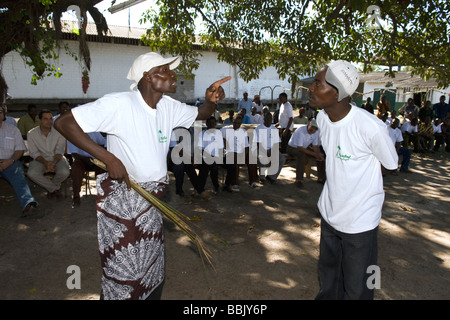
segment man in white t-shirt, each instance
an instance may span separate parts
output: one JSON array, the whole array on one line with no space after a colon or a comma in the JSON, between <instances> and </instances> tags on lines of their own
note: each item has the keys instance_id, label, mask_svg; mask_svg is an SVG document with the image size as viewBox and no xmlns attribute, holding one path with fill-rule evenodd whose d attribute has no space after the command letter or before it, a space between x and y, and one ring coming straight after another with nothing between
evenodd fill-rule
<instances>
[{"instance_id":1,"label":"man in white t-shirt","mask_svg":"<svg viewBox=\"0 0 450 320\"><path fill-rule=\"evenodd\" d=\"M249 184L252 188L256 187L257 171L256 160L254 163L250 161L249 142L247 131L241 127L242 121L242 117L239 113L233 120L233 125L222 127L221 131L224 141L224 155L225 165L233 164L235 167L233 176L231 180L232 188L233 191L240 191L239 182L239 169L240 165L247 165L249 180ZM224 190L229 191L229 188L224 188Z\"/></svg>"},{"instance_id":2,"label":"man in white t-shirt","mask_svg":"<svg viewBox=\"0 0 450 320\"><path fill-rule=\"evenodd\" d=\"M414 148L415 152L418 152L418 122L417 118L414 118L410 120L407 120L403 123L401 127L401 131L403 136L404 143L403 143L405 147L409 147L409 146L412 141Z\"/></svg>"},{"instance_id":3,"label":"man in white t-shirt","mask_svg":"<svg viewBox=\"0 0 450 320\"><path fill-rule=\"evenodd\" d=\"M325 183L325 158L320 149L319 134L319 129L315 119L311 119L306 126L303 126L297 129L292 135L287 148L287 153L293 156L297 159L296 172L296 179L295 183L297 187L303 187L303 178L305 169L306 159L307 157L314 158L316 161L318 178L317 182L321 183Z\"/></svg>"},{"instance_id":4,"label":"man in white t-shirt","mask_svg":"<svg viewBox=\"0 0 450 320\"><path fill-rule=\"evenodd\" d=\"M402 160L400 170L402 172L409 173L409 166L411 155L411 150L401 145L403 141L402 133L398 127L399 123L399 118L394 118L391 124L387 126L389 135L396 149L398 155L402 155ZM391 171L395 176L397 170Z\"/></svg>"},{"instance_id":5,"label":"man in white t-shirt","mask_svg":"<svg viewBox=\"0 0 450 320\"><path fill-rule=\"evenodd\" d=\"M282 92L279 96L280 107L279 114L279 122L274 126L279 126L280 130L281 140L281 152L286 154L286 148L290 139L293 128L293 108L289 101L286 93Z\"/></svg>"},{"instance_id":6,"label":"man in white t-shirt","mask_svg":"<svg viewBox=\"0 0 450 320\"><path fill-rule=\"evenodd\" d=\"M160 298L164 276L164 239L161 213L131 188L130 178L158 198L163 197L168 178L166 157L168 153L171 133L175 127L190 127L195 119L206 119L214 112L216 102L226 97L221 84L228 81L230 77L217 81L206 90L204 103L198 107L189 106L164 95L176 92L176 75L173 69L177 67L180 61L179 57L164 58L157 53L149 52L138 57L131 66L127 78L133 82L129 92L109 94L93 102L78 107L64 114L55 121L55 128L75 145L106 164L108 173L97 176L98 198L97 202L98 238L102 269L102 299L151 299ZM107 150L95 143L85 132L103 132L107 134Z\"/></svg>"},{"instance_id":7,"label":"man in white t-shirt","mask_svg":"<svg viewBox=\"0 0 450 320\"><path fill-rule=\"evenodd\" d=\"M276 181L286 160L286 156L279 152L279 146L280 140L277 128L271 124L273 118L271 112L264 113L264 123L256 127L254 131L252 146L252 152L256 152L259 166L259 177L261 182L268 181L273 185Z\"/></svg>"},{"instance_id":8,"label":"man in white t-shirt","mask_svg":"<svg viewBox=\"0 0 450 320\"><path fill-rule=\"evenodd\" d=\"M202 153L202 163L200 166L199 175L200 187L203 192L204 190L209 172L214 190L214 194L217 194L219 190L219 186L218 175L219 165L221 165L225 168L227 172L223 188L222 190L231 191L231 181L234 176L235 170L235 166L232 164L227 164L223 162L224 139L220 130L215 128L217 123L215 118L213 117L206 120L207 129L203 131L196 144Z\"/></svg>"},{"instance_id":9,"label":"man in white t-shirt","mask_svg":"<svg viewBox=\"0 0 450 320\"><path fill-rule=\"evenodd\" d=\"M309 101L311 106L323 109L317 115L317 123L320 130L320 140L326 156L326 169L327 179L318 202L318 207L322 217L319 264L318 268L320 289L316 299L373 299L374 283L367 280L376 279L378 275L370 278L369 266L377 266L377 233L384 197L383 183L381 165L390 171L398 168L398 157L387 131L386 125L373 115L360 108L351 106L351 96L360 84L357 69L347 61L333 61L317 72L313 82L309 89Z\"/></svg>"}]
</instances>

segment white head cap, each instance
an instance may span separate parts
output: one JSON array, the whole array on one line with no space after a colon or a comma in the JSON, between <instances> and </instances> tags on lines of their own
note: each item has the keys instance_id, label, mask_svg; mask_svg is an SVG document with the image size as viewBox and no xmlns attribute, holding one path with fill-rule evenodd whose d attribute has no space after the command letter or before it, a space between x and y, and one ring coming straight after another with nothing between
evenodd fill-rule
<instances>
[{"instance_id":1,"label":"white head cap","mask_svg":"<svg viewBox=\"0 0 450 320\"><path fill-rule=\"evenodd\" d=\"M134 81L134 83L130 87L131 91L138 83L143 76L144 72L148 71L154 67L156 67L168 64L172 70L178 66L180 62L180 57L174 57L164 58L157 53L153 52L148 53L144 54L135 59L127 75L127 79Z\"/></svg>"},{"instance_id":2,"label":"white head cap","mask_svg":"<svg viewBox=\"0 0 450 320\"><path fill-rule=\"evenodd\" d=\"M339 96L338 101L350 96L355 92L359 84L359 78L357 70L353 65L346 61L342 60L338 60L327 64L328 67L325 75L325 79L329 84L333 86L338 90Z\"/></svg>"}]
</instances>

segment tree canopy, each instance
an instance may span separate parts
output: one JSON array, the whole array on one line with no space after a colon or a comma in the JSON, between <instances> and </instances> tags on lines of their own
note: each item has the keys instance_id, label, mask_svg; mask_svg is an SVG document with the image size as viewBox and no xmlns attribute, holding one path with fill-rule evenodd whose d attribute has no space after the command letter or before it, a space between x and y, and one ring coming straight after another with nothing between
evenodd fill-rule
<instances>
[{"instance_id":1,"label":"tree canopy","mask_svg":"<svg viewBox=\"0 0 450 320\"><path fill-rule=\"evenodd\" d=\"M155 0L159 9L150 9L143 14L142 21L151 25L142 39L152 50L158 50L163 54L174 54L182 56L183 62L180 68L187 76L198 67L200 51L193 50L193 43L200 44L204 49L216 51L220 60L238 67L240 77L246 81L258 78L262 70L269 66L275 67L280 77L287 79L295 86L303 76L312 74L329 60L344 59L360 64L365 73L377 65L387 65L391 75L395 74L395 65L408 66L422 78L436 78L440 87L450 86L450 43L449 26L450 2L446 0L328 0ZM77 5L81 8L82 26L79 32L81 60L86 70L90 69L89 49L85 40L85 31L88 12L96 22L99 36L106 34L108 27L102 14L94 7L101 0L1 0L0 5L0 34L3 41L0 51L0 62L9 51L17 51L24 57L37 79L49 74L59 75L59 71L49 61L57 58L55 49L59 43L61 13L71 5ZM7 86L0 71L0 88L2 92ZM201 29L197 29L197 21L201 21Z\"/></svg>"},{"instance_id":2,"label":"tree canopy","mask_svg":"<svg viewBox=\"0 0 450 320\"><path fill-rule=\"evenodd\" d=\"M33 72L32 84L48 75L60 76L60 72L52 62L58 58L56 48L60 46L61 32L61 16L69 6L74 5L80 7L81 27L78 31L79 35L80 50L79 54L68 52L76 58L80 55L84 70L90 70L91 61L86 36L87 14L89 13L96 23L99 36L105 35L108 29L105 18L94 6L102 0L1 0L0 5L0 37L2 41L0 48L0 67L4 56L11 51L17 51L24 59ZM0 92L3 96L8 88L0 68Z\"/></svg>"},{"instance_id":3,"label":"tree canopy","mask_svg":"<svg viewBox=\"0 0 450 320\"><path fill-rule=\"evenodd\" d=\"M412 67L415 73L426 79L432 77L436 78L441 87L448 86L450 82L450 49L449 26L450 2L445 0L390 0L386 1L362 0L334 0L328 1L288 0L157 0L158 10L148 10L141 20L152 25L143 39L151 48L167 53L181 55L186 63L185 67L188 71L197 66L199 53L192 50L191 43L200 41L205 48L218 52L219 59L239 67L241 77L247 81L256 78L263 69L270 65L275 67L280 76L295 84L302 75L313 73L327 61L341 59L361 63L363 71L370 71L375 65L387 65L392 76L397 65ZM195 26L196 19L202 22L203 31L197 36Z\"/></svg>"}]
</instances>

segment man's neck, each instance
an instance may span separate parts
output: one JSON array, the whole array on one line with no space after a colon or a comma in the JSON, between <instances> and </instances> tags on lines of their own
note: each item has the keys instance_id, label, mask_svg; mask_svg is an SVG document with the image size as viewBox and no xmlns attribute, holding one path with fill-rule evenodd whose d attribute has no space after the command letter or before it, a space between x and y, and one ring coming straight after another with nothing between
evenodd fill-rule
<instances>
[{"instance_id":1,"label":"man's neck","mask_svg":"<svg viewBox=\"0 0 450 320\"><path fill-rule=\"evenodd\" d=\"M138 87L139 89L139 91L143 99L150 108L155 109L158 102L162 97L164 95L161 93L155 94L155 92L148 90L145 89L145 87Z\"/></svg>"},{"instance_id":2,"label":"man's neck","mask_svg":"<svg viewBox=\"0 0 450 320\"><path fill-rule=\"evenodd\" d=\"M342 100L344 101L339 102L333 106L329 107L330 108L325 109L327 114L329 118L332 122L336 122L341 120L347 116L351 109L351 105L350 104L347 100Z\"/></svg>"},{"instance_id":3,"label":"man's neck","mask_svg":"<svg viewBox=\"0 0 450 320\"><path fill-rule=\"evenodd\" d=\"M46 136L48 136L48 135L51 130L51 127L50 129L46 128L40 127L41 132Z\"/></svg>"}]
</instances>

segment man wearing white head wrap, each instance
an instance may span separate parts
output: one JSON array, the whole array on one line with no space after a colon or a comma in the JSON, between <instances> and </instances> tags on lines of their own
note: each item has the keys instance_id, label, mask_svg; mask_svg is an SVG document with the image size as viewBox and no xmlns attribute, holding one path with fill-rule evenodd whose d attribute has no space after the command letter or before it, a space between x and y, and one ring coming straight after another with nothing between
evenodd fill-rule
<instances>
[{"instance_id":1,"label":"man wearing white head wrap","mask_svg":"<svg viewBox=\"0 0 450 320\"><path fill-rule=\"evenodd\" d=\"M159 54L151 52L137 57L130 69L127 78L133 82L129 92L114 93L105 96L93 102L78 107L62 115L55 123L55 128L76 146L105 163L108 173L98 176L97 181L98 194L97 207L99 248L103 273L102 280L102 298L107 299L143 299L160 297L164 275L164 239L161 213L131 189L129 177L149 192L160 198L164 195L165 186L168 182L166 158L168 153L171 133L175 127L190 127L195 119L207 119L214 111L216 102L226 97L221 85L231 78L227 77L212 84L206 91L204 104L198 107L189 106L164 95L176 92L176 77L173 70L180 62L179 57L163 58ZM107 132L107 151L96 143L85 132Z\"/></svg>"},{"instance_id":2,"label":"man wearing white head wrap","mask_svg":"<svg viewBox=\"0 0 450 320\"><path fill-rule=\"evenodd\" d=\"M320 289L316 299L374 299L374 286L369 277L373 271L368 267L377 265L377 231L384 199L383 183L381 166L391 170L398 168L398 157L388 134L386 125L373 115L350 104L351 96L358 87L359 79L356 68L346 61L334 61L323 68L317 73L309 90L309 102L312 107L322 108L317 117L321 143L326 155L326 169L327 179L318 202L318 207L322 217L319 264L319 279Z\"/></svg>"}]
</instances>

